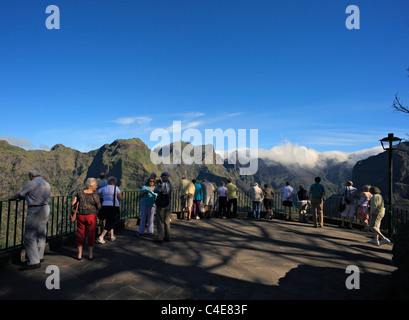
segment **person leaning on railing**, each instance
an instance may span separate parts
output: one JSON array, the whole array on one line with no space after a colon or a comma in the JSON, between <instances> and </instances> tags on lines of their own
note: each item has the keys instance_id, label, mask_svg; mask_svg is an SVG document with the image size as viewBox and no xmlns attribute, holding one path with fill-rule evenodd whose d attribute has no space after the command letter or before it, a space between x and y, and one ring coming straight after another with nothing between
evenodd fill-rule
<instances>
[{"instance_id":1,"label":"person leaning on railing","mask_svg":"<svg viewBox=\"0 0 409 320\"><path fill-rule=\"evenodd\" d=\"M48 203L50 198L51 188L48 182L41 177L42 173L40 169L34 167L29 170L28 174L30 181L24 185L20 192L10 197L9 200L15 200L26 199L28 210L25 225L24 242L27 258L27 263L19 270L25 270L39 268L43 260L46 241L47 226L50 210Z\"/></svg>"}]
</instances>

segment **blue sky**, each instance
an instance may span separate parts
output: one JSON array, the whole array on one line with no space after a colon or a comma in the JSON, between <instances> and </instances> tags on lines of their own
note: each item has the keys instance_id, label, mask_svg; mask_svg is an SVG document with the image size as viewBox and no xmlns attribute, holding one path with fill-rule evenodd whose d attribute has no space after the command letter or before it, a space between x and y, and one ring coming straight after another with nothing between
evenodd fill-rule
<instances>
[{"instance_id":1,"label":"blue sky","mask_svg":"<svg viewBox=\"0 0 409 320\"><path fill-rule=\"evenodd\" d=\"M27 149L48 149L58 143L84 152L98 148L117 139L141 138L150 148L158 143L149 139L154 128L169 128L174 121L182 121L182 128L196 128L204 134L204 129L258 129L258 147L267 150L282 145L302 146L319 152L332 151L352 152L379 146L379 140L391 132L402 138L407 138L409 117L394 112L391 107L396 91L405 103L409 106L409 2L405 0L384 1L302 0L155 0L52 0L0 0L0 138ZM48 16L45 12L47 5L57 5L60 11L60 30L48 30L44 24ZM344 11L352 3L360 8L360 29L348 30L344 24L349 15Z\"/></svg>"}]
</instances>

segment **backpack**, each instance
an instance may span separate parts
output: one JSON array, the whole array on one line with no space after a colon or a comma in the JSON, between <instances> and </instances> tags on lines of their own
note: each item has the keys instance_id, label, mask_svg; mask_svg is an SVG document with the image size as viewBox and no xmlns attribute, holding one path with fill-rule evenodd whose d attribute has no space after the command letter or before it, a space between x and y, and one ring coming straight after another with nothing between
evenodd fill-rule
<instances>
[{"instance_id":1,"label":"backpack","mask_svg":"<svg viewBox=\"0 0 409 320\"><path fill-rule=\"evenodd\" d=\"M165 194L161 192L159 192L157 197L155 201L155 204L160 207L164 208L168 206L170 203L170 195L167 193ZM168 185L167 188L168 190Z\"/></svg>"},{"instance_id":2,"label":"backpack","mask_svg":"<svg viewBox=\"0 0 409 320\"><path fill-rule=\"evenodd\" d=\"M159 193L155 201L155 204L160 207L164 208L168 206L170 202L170 199L168 194Z\"/></svg>"}]
</instances>

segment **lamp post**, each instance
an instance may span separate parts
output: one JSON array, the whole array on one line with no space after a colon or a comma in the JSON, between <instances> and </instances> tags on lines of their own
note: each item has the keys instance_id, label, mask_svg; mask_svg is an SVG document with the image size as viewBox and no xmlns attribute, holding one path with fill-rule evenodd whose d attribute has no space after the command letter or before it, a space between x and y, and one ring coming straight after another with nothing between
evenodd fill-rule
<instances>
[{"instance_id":1,"label":"lamp post","mask_svg":"<svg viewBox=\"0 0 409 320\"><path fill-rule=\"evenodd\" d=\"M393 229L393 221L392 217L393 207L393 167L392 157L393 151L397 151L399 148L402 139L395 137L393 133L389 133L388 136L380 140L382 146L385 151L388 151L389 155L389 209L390 213L389 220L389 229L390 235L392 235Z\"/></svg>"}]
</instances>

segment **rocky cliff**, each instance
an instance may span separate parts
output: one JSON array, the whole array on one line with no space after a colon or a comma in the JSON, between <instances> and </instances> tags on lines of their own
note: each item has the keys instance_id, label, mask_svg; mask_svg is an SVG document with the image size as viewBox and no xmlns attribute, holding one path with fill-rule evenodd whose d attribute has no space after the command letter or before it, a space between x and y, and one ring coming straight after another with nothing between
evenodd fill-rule
<instances>
[{"instance_id":1,"label":"rocky cliff","mask_svg":"<svg viewBox=\"0 0 409 320\"><path fill-rule=\"evenodd\" d=\"M361 190L363 186L367 184L379 187L386 201L388 201L389 171L389 156L387 151L379 154L357 162L353 169L352 178L356 187ZM409 178L409 142L405 142L400 145L399 151L393 151L393 188L394 204L397 206L409 207Z\"/></svg>"}]
</instances>

